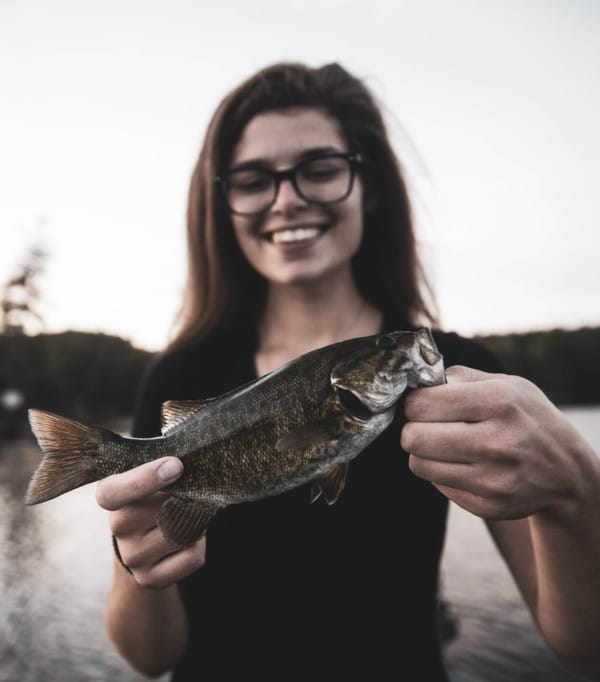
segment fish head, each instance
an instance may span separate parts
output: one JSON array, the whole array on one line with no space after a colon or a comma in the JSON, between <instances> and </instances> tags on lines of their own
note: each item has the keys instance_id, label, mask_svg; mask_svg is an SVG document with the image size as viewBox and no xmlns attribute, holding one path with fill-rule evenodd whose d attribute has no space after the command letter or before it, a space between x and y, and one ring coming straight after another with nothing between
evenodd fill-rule
<instances>
[{"instance_id":1,"label":"fish head","mask_svg":"<svg viewBox=\"0 0 600 682\"><path fill-rule=\"evenodd\" d=\"M359 421L367 421L371 416L385 412L392 407L407 389L446 383L443 358L439 352L429 329L424 328L413 332L393 332L365 338L365 345L344 357L333 366L330 376L331 385L343 410Z\"/></svg>"}]
</instances>

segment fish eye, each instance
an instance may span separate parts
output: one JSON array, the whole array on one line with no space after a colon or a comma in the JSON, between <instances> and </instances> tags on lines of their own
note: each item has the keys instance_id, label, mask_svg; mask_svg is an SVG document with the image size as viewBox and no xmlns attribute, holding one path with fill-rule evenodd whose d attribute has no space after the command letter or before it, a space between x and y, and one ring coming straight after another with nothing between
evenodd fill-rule
<instances>
[{"instance_id":1,"label":"fish eye","mask_svg":"<svg viewBox=\"0 0 600 682\"><path fill-rule=\"evenodd\" d=\"M376 347L383 349L391 349L397 347L397 341L391 334L385 334L378 337L376 341Z\"/></svg>"}]
</instances>

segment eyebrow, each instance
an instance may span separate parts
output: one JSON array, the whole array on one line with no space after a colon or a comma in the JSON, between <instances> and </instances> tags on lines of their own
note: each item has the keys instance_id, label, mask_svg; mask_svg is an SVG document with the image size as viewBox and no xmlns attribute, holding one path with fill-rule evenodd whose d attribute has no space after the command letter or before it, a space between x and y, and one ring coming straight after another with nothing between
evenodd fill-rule
<instances>
[{"instance_id":1,"label":"eyebrow","mask_svg":"<svg viewBox=\"0 0 600 682\"><path fill-rule=\"evenodd\" d=\"M337 153L342 154L347 153L345 150L330 146L324 146L322 147L315 147L303 150L296 156L294 162L290 165L292 167L308 159L317 158L324 155ZM271 167L273 166L272 160L267 158L258 158L245 160L229 168L229 172L236 170L240 170L252 168Z\"/></svg>"}]
</instances>

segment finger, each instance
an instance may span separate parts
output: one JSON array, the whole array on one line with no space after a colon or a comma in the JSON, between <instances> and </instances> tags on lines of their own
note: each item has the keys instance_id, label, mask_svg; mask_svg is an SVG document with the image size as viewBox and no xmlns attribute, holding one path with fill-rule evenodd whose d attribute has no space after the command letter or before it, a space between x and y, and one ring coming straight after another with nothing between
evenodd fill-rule
<instances>
[{"instance_id":1,"label":"finger","mask_svg":"<svg viewBox=\"0 0 600 682\"><path fill-rule=\"evenodd\" d=\"M496 375L489 375L490 378L479 381L459 381L457 372L451 382L447 384L431 387L420 388L410 392L406 397L404 407L405 415L408 421L441 422L475 422L484 420L493 412L497 401L497 393L500 381Z\"/></svg>"},{"instance_id":2,"label":"finger","mask_svg":"<svg viewBox=\"0 0 600 682\"><path fill-rule=\"evenodd\" d=\"M461 508L488 521L495 521L506 520L513 517L511 514L506 514L501 507L492 500L487 499L478 494L446 486L434 484L437 489L445 496Z\"/></svg>"},{"instance_id":3,"label":"finger","mask_svg":"<svg viewBox=\"0 0 600 682\"><path fill-rule=\"evenodd\" d=\"M183 579L204 566L206 551L206 538L202 537L191 546L166 556L146 571L134 571L134 576L140 586L153 589L162 589Z\"/></svg>"},{"instance_id":4,"label":"finger","mask_svg":"<svg viewBox=\"0 0 600 682\"><path fill-rule=\"evenodd\" d=\"M408 422L403 427L401 433L401 446L404 451L413 455L426 459L467 464L473 463L479 457L479 451L465 446L466 443L479 442L481 429L478 424L455 422L440 423Z\"/></svg>"},{"instance_id":5,"label":"finger","mask_svg":"<svg viewBox=\"0 0 600 682\"><path fill-rule=\"evenodd\" d=\"M143 498L112 512L109 517L109 522L112 534L119 537L131 534L138 534L147 532L156 526L156 517L161 506L167 497L166 493L158 492L156 494Z\"/></svg>"},{"instance_id":6,"label":"finger","mask_svg":"<svg viewBox=\"0 0 600 682\"><path fill-rule=\"evenodd\" d=\"M486 372L465 366L459 365L454 365L446 369L446 375L449 383L458 383L475 382L489 380L497 377L497 374Z\"/></svg>"},{"instance_id":7,"label":"finger","mask_svg":"<svg viewBox=\"0 0 600 682\"><path fill-rule=\"evenodd\" d=\"M445 495L455 501L461 498L464 499L468 496L479 501L480 507L485 504L489 510L492 506L500 508L507 498L502 487L503 483L501 477L486 475L482 469L476 465L457 463L438 462L417 457L411 455L409 459L409 467L412 473L418 477L431 483Z\"/></svg>"},{"instance_id":8,"label":"finger","mask_svg":"<svg viewBox=\"0 0 600 682\"><path fill-rule=\"evenodd\" d=\"M174 457L165 457L140 466L125 472L107 477L98 483L96 495L98 504L105 509L113 511L142 498L157 492L178 478L183 470L183 465L180 460Z\"/></svg>"},{"instance_id":9,"label":"finger","mask_svg":"<svg viewBox=\"0 0 600 682\"><path fill-rule=\"evenodd\" d=\"M164 558L182 549L165 538L159 528L155 526L144 534L140 534L133 536L124 536L118 538L119 550L124 563L133 571L140 570L148 570Z\"/></svg>"},{"instance_id":10,"label":"finger","mask_svg":"<svg viewBox=\"0 0 600 682\"><path fill-rule=\"evenodd\" d=\"M418 457L414 455L410 455L409 460L409 468L413 474L438 486L445 486L473 493L476 487L471 479L472 475L472 466L468 464L458 463L439 462Z\"/></svg>"}]
</instances>

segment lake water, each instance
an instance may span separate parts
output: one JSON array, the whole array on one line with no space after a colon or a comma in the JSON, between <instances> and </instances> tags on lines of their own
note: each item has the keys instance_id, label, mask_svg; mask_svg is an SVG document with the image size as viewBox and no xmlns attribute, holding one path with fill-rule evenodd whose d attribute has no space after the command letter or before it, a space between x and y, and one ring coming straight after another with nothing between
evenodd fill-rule
<instances>
[{"instance_id":1,"label":"lake water","mask_svg":"<svg viewBox=\"0 0 600 682\"><path fill-rule=\"evenodd\" d=\"M24 507L22 500L31 473L39 461L39 451L29 436L0 443L0 682L79 682L113 680L135 682L147 679L131 671L114 650L103 629L103 611L111 580L112 556L106 513L95 505L95 485L86 486L38 507ZM452 506L442 569L443 593L458 624L458 635L445 646L446 658L453 682L574 682L582 679L563 670L541 639L481 520ZM564 409L600 453L600 407Z\"/></svg>"}]
</instances>

